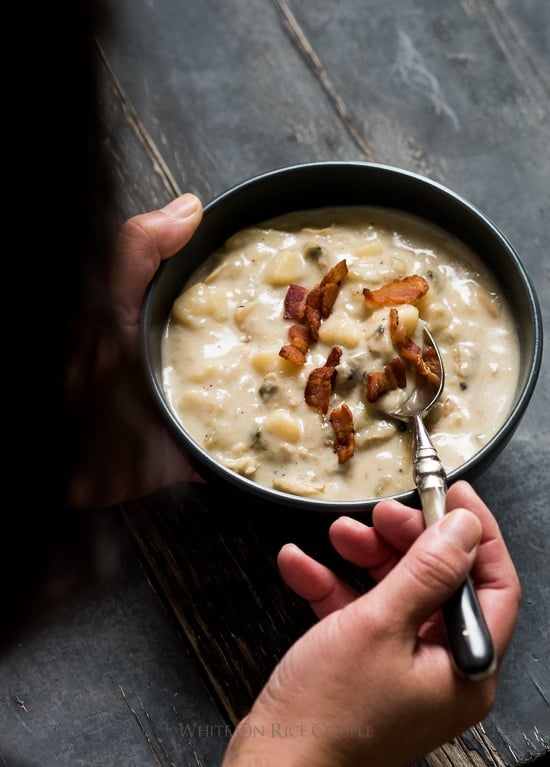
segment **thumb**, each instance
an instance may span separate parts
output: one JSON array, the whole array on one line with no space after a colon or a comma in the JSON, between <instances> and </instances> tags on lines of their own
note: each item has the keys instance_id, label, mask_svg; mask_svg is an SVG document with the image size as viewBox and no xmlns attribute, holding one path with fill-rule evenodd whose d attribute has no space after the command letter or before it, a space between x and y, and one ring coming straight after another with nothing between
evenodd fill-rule
<instances>
[{"instance_id":1,"label":"thumb","mask_svg":"<svg viewBox=\"0 0 550 767\"><path fill-rule=\"evenodd\" d=\"M162 209L138 215L129 220L126 225L133 224L134 243L133 250L140 246L149 251L155 251L162 261L178 251L190 240L202 218L202 206L199 198L190 193L185 193L174 199Z\"/></svg>"},{"instance_id":2,"label":"thumb","mask_svg":"<svg viewBox=\"0 0 550 767\"><path fill-rule=\"evenodd\" d=\"M186 245L193 235L202 218L202 206L200 200L193 194L187 193L178 197L163 208L134 216L124 223L116 239L113 263L110 275L110 291L119 320L124 325L135 325L138 321L142 302L147 288L162 260L170 257Z\"/></svg>"},{"instance_id":3,"label":"thumb","mask_svg":"<svg viewBox=\"0 0 550 767\"><path fill-rule=\"evenodd\" d=\"M411 631L414 638L419 628L456 590L464 580L473 564L482 533L481 523L475 514L463 508L457 508L445 515L443 519L433 524L422 533L398 564L375 589L387 613L401 619L402 626Z\"/></svg>"}]
</instances>

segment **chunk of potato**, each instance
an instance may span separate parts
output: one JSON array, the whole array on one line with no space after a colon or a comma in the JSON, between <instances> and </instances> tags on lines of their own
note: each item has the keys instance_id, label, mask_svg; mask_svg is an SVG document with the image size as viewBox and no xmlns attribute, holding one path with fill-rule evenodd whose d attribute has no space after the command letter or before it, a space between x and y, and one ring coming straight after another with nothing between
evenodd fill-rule
<instances>
[{"instance_id":1,"label":"chunk of potato","mask_svg":"<svg viewBox=\"0 0 550 767\"><path fill-rule=\"evenodd\" d=\"M278 409L266 418L262 430L264 435L270 435L287 442L298 443L303 439L303 427L301 421L292 417L285 409Z\"/></svg>"},{"instance_id":2,"label":"chunk of potato","mask_svg":"<svg viewBox=\"0 0 550 767\"><path fill-rule=\"evenodd\" d=\"M219 287L199 282L180 295L174 302L172 316L174 320L190 327L198 327L202 318L210 316L220 322L226 321L229 316L229 309L225 290Z\"/></svg>"},{"instance_id":3,"label":"chunk of potato","mask_svg":"<svg viewBox=\"0 0 550 767\"><path fill-rule=\"evenodd\" d=\"M273 371L277 370L279 361L281 359L278 355L278 350L276 351L270 349L256 352L251 357L251 363L253 368L258 372L263 375Z\"/></svg>"},{"instance_id":4,"label":"chunk of potato","mask_svg":"<svg viewBox=\"0 0 550 767\"><path fill-rule=\"evenodd\" d=\"M341 312L333 312L321 325L319 331L319 339L324 343L331 345L341 345L349 348L353 348L357 346L361 340L362 335L361 326L354 320L347 315Z\"/></svg>"},{"instance_id":5,"label":"chunk of potato","mask_svg":"<svg viewBox=\"0 0 550 767\"><path fill-rule=\"evenodd\" d=\"M423 317L428 323L432 332L436 334L448 328L453 320L453 316L448 306L440 302L434 301L431 302L427 302L423 312Z\"/></svg>"},{"instance_id":6,"label":"chunk of potato","mask_svg":"<svg viewBox=\"0 0 550 767\"><path fill-rule=\"evenodd\" d=\"M264 268L263 275L263 279L269 284L276 286L288 285L291 283L299 282L305 273L306 267L302 254L295 250L287 250L280 253L269 260Z\"/></svg>"},{"instance_id":7,"label":"chunk of potato","mask_svg":"<svg viewBox=\"0 0 550 767\"><path fill-rule=\"evenodd\" d=\"M418 324L419 314L418 308L414 305L410 304L405 304L398 307L398 312L399 318L405 327L408 336L412 336Z\"/></svg>"}]
</instances>

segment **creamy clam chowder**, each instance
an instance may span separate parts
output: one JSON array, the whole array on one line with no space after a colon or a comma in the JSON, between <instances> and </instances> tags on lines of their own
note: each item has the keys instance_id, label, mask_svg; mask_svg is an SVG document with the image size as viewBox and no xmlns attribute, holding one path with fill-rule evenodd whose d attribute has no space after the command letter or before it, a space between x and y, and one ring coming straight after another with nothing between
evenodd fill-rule
<instances>
[{"instance_id":1,"label":"creamy clam chowder","mask_svg":"<svg viewBox=\"0 0 550 767\"><path fill-rule=\"evenodd\" d=\"M162 342L163 382L173 410L195 441L226 467L260 484L290 494L329 500L357 500L390 495L412 489L411 437L404 424L382 414L378 405L406 398L416 378L410 360L405 360L406 381L391 387L373 402L366 397L366 381L378 380L399 355L389 318L392 309L408 339L422 348L422 327L427 324L440 346L445 370L445 386L441 398L425 421L447 472L459 466L485 445L507 418L517 385L519 350L513 319L500 289L481 261L459 241L424 221L393 210L369 207L341 207L296 212L238 232L194 274L174 303ZM303 315L303 305L327 276L339 272L327 309L314 330ZM325 412L305 393L320 370L326 373L324 377ZM410 276L426 287L421 295L399 295ZM338 437L332 415L346 405L347 427ZM389 284L389 298L378 303L366 300ZM304 359L287 354L289 346L299 347Z\"/></svg>"}]
</instances>

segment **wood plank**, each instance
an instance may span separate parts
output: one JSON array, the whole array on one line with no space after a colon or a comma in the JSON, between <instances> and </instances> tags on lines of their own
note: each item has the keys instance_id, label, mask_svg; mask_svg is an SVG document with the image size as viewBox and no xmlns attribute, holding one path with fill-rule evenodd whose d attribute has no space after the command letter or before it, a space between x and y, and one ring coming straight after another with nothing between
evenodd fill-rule
<instances>
[{"instance_id":1,"label":"wood plank","mask_svg":"<svg viewBox=\"0 0 550 767\"><path fill-rule=\"evenodd\" d=\"M100 105L107 127L105 137L106 149L110 162L112 175L116 185L115 210L116 219L121 223L127 218L137 213L164 206L180 192L178 186L123 90L98 44L101 67L100 80L101 84Z\"/></svg>"},{"instance_id":2,"label":"wood plank","mask_svg":"<svg viewBox=\"0 0 550 767\"><path fill-rule=\"evenodd\" d=\"M177 0L160 0L153 5L143 0L118 0L114 12L123 45L107 39L102 41L110 62L124 90L181 187L196 189L205 201L251 175L283 165L332 158L366 159L339 118L318 80L288 34L275 5L269 0L232 0L231 4L220 0L201 3L200 14L192 3L182 3Z\"/></svg>"},{"instance_id":3,"label":"wood plank","mask_svg":"<svg viewBox=\"0 0 550 767\"><path fill-rule=\"evenodd\" d=\"M198 767L219 766L227 743L229 729L214 699L208 692L193 657L187 653L173 622L144 576L130 544L117 571L116 581L98 582L71 600L45 625L27 635L0 660L0 680L2 691L0 710L0 764L4 767L73 767L77 765L116 767L139 765L166 767L177 764ZM211 726L212 738L201 737L199 727Z\"/></svg>"}]
</instances>

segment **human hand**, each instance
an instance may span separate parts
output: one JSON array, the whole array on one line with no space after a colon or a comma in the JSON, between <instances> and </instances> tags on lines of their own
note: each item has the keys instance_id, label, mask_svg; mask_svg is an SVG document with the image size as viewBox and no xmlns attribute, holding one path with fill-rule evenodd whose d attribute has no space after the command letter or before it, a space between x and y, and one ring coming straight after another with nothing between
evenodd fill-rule
<instances>
[{"instance_id":1,"label":"human hand","mask_svg":"<svg viewBox=\"0 0 550 767\"><path fill-rule=\"evenodd\" d=\"M79 400L79 424L82 449L69 488L69 504L75 506L107 506L152 492L173 482L198 478L162 423L148 388L138 351L138 331L141 308L148 285L162 262L184 247L191 238L202 219L202 204L193 194L183 194L161 209L134 216L123 224L116 240L108 278L107 293L108 310L114 314L114 325L99 323L92 329L94 356L90 362L89 345L83 345L83 353L72 361L69 385L71 398Z\"/></svg>"},{"instance_id":2,"label":"human hand","mask_svg":"<svg viewBox=\"0 0 550 767\"><path fill-rule=\"evenodd\" d=\"M378 584L362 597L322 565L291 544L282 548L278 564L285 580L300 595L309 600L320 621L293 645L274 671L245 721L235 730L223 767L249 764L330 767L361 765L392 767L410 764L484 718L492 707L496 692L498 671L488 679L474 682L456 673L447 647L439 608L470 572L500 661L504 655L515 625L521 591L517 576L494 516L466 482L458 482L449 489L446 518L424 530L421 512L391 500L381 502L373 511L373 528L348 518L337 519L330 528L330 540L341 556L368 571Z\"/></svg>"}]
</instances>

